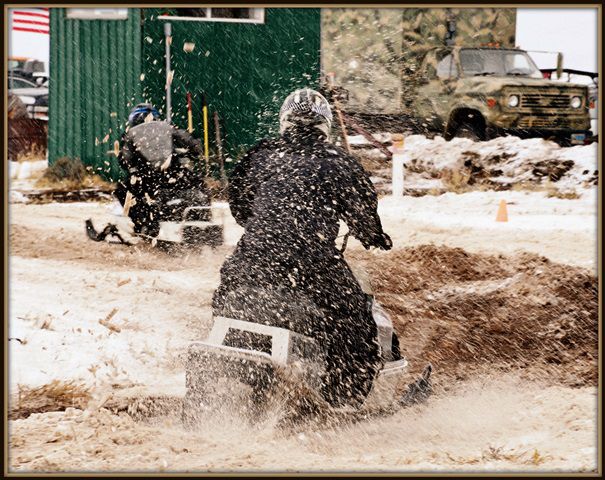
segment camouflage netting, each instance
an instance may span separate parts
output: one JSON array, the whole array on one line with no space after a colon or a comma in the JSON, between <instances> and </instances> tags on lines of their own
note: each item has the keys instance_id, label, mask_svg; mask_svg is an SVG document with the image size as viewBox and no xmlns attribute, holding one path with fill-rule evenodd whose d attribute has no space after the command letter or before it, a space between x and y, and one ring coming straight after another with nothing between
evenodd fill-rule
<instances>
[{"instance_id":1,"label":"camouflage netting","mask_svg":"<svg viewBox=\"0 0 605 480\"><path fill-rule=\"evenodd\" d=\"M399 114L405 106L405 99L410 96L410 77L417 70L419 61L429 48L449 44L471 46L494 43L507 47L515 46L516 10L511 8L462 8L450 9L438 8L370 9L322 8L322 70L324 74L334 71L336 83L348 89L350 98L346 109L371 114Z\"/></svg>"},{"instance_id":2,"label":"camouflage netting","mask_svg":"<svg viewBox=\"0 0 605 480\"><path fill-rule=\"evenodd\" d=\"M400 336L402 352L413 361L413 368L422 368L424 362L431 361L441 379L463 378L482 368L520 368L559 383L573 386L596 385L598 350L598 282L595 276L580 268L554 263L535 254L524 253L513 257L469 253L461 249L442 246L424 245L404 249L363 261L370 273L377 298L391 314ZM351 253L352 258L360 259L359 254Z\"/></svg>"},{"instance_id":3,"label":"camouflage netting","mask_svg":"<svg viewBox=\"0 0 605 480\"><path fill-rule=\"evenodd\" d=\"M400 111L401 88L399 58L401 57L402 39L401 31L402 9L355 9L329 8L322 10L322 72L326 74L330 72L335 73L335 83L349 90L350 98L347 107L353 109L359 108L374 113L394 114Z\"/></svg>"}]
</instances>

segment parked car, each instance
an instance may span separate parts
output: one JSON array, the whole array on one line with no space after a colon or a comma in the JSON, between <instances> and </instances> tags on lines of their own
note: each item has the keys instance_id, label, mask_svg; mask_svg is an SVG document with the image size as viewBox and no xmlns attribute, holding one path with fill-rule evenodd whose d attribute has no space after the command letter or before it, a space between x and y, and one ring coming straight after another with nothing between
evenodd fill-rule
<instances>
[{"instance_id":1,"label":"parked car","mask_svg":"<svg viewBox=\"0 0 605 480\"><path fill-rule=\"evenodd\" d=\"M39 60L23 57L9 57L8 62L8 91L19 98L21 103L25 105L30 118L46 121L48 120L48 96L49 92L48 83L49 79L45 62Z\"/></svg>"},{"instance_id":2,"label":"parked car","mask_svg":"<svg viewBox=\"0 0 605 480\"><path fill-rule=\"evenodd\" d=\"M19 97L22 103L26 106L29 116L41 120L48 120L48 95L49 91L48 86L41 86L36 83L36 80L31 80L18 75L9 75L8 80L9 92ZM40 84L49 83L42 77L38 77L41 78Z\"/></svg>"},{"instance_id":3,"label":"parked car","mask_svg":"<svg viewBox=\"0 0 605 480\"><path fill-rule=\"evenodd\" d=\"M10 57L8 63L8 71L9 75L14 75L32 80L36 80L34 77L42 75L48 77L47 73L47 69L43 61L21 57Z\"/></svg>"},{"instance_id":4,"label":"parked car","mask_svg":"<svg viewBox=\"0 0 605 480\"><path fill-rule=\"evenodd\" d=\"M38 86L33 79L29 79L19 75L9 74L8 79L8 88L11 90L15 89L30 88L34 88Z\"/></svg>"}]
</instances>

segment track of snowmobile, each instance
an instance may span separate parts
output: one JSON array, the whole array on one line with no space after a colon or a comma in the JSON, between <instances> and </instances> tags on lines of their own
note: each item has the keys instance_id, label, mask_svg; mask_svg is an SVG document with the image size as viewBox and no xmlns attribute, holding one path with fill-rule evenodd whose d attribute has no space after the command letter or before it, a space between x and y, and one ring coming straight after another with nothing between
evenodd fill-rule
<instances>
[{"instance_id":1,"label":"track of snowmobile","mask_svg":"<svg viewBox=\"0 0 605 480\"><path fill-rule=\"evenodd\" d=\"M427 403L390 416L330 427L308 426L286 432L275 427L279 413L253 429L231 418L217 418L215 427L192 433L183 431L171 401L184 393L183 354L189 341L205 337L211 322L211 296L218 283L220 266L242 232L228 216L225 247L185 256L171 256L144 246L130 247L90 242L85 238L84 219L90 217L100 224L109 219L109 203L53 203L44 205L12 204L10 208L10 387L12 392L9 464L13 471L48 470L77 471L113 470L186 471L354 470L389 471L480 470L592 470L596 468L596 394L593 351L566 350L563 355L577 355L584 368L570 378L548 368L479 355L460 356L460 370L454 374L450 364L437 356L436 395ZM423 294L435 296L443 309L443 299L471 292L473 300L496 289L505 293L496 301L519 309L518 295L548 296L556 302L559 290L523 292L509 278L519 279L514 252L527 251L547 257L545 268L532 264L539 287L542 269L570 279L588 278L574 286L590 299L596 256L595 188L574 200L551 198L540 192L485 192L381 201L380 212L387 232L392 234L396 249L391 252L365 252L356 241L348 243L351 263L393 268L392 258L410 263L400 271L402 285L424 264L410 255L414 248L430 248L429 254L443 263L437 284L425 283ZM55 380L81 385L88 397L65 411L20 415L31 389ZM169 405L160 415L145 415L146 404L135 407L138 416L115 411L121 398L167 397ZM427 346L434 323L410 324L402 312L393 312L401 321L403 345L415 345L419 334ZM460 259L450 247L460 247L485 264L486 271L468 277L454 269ZM509 224L496 224L493 220L500 197L511 201ZM378 281L378 294L392 299L399 286ZM429 349L406 352L420 369ZM447 337L441 348L451 350L454 341L465 344L465 337ZM559 328L579 342L572 324ZM421 297L410 295L406 309ZM584 309L595 309L596 299ZM449 367L439 371L439 360Z\"/></svg>"}]
</instances>

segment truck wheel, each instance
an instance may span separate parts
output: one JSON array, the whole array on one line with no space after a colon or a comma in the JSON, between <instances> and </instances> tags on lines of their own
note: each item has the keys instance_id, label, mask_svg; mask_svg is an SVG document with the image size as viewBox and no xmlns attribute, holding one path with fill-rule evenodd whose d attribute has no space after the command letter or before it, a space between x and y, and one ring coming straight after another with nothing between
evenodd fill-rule
<instances>
[{"instance_id":1,"label":"truck wheel","mask_svg":"<svg viewBox=\"0 0 605 480\"><path fill-rule=\"evenodd\" d=\"M455 137L464 138L470 139L475 142L481 141L482 138L474 125L467 123L463 123L456 129Z\"/></svg>"}]
</instances>

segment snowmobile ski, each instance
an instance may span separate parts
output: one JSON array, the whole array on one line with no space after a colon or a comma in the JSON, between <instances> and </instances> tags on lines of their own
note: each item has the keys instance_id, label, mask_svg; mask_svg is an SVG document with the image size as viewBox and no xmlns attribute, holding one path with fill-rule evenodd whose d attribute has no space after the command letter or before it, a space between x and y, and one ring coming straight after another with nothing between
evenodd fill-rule
<instances>
[{"instance_id":1,"label":"snowmobile ski","mask_svg":"<svg viewBox=\"0 0 605 480\"><path fill-rule=\"evenodd\" d=\"M432 373L433 368L430 362L425 368L419 378L414 382L408 385L407 389L400 401L401 406L410 406L416 404L422 403L427 400L429 396L433 393L432 383L430 378Z\"/></svg>"},{"instance_id":2,"label":"snowmobile ski","mask_svg":"<svg viewBox=\"0 0 605 480\"><path fill-rule=\"evenodd\" d=\"M115 237L123 244L130 246L132 244L123 238L120 234L116 225L114 224L108 223L101 232L97 231L94 226L91 219L87 219L85 222L87 236L92 240L98 242L104 241L106 237L111 236Z\"/></svg>"}]
</instances>

